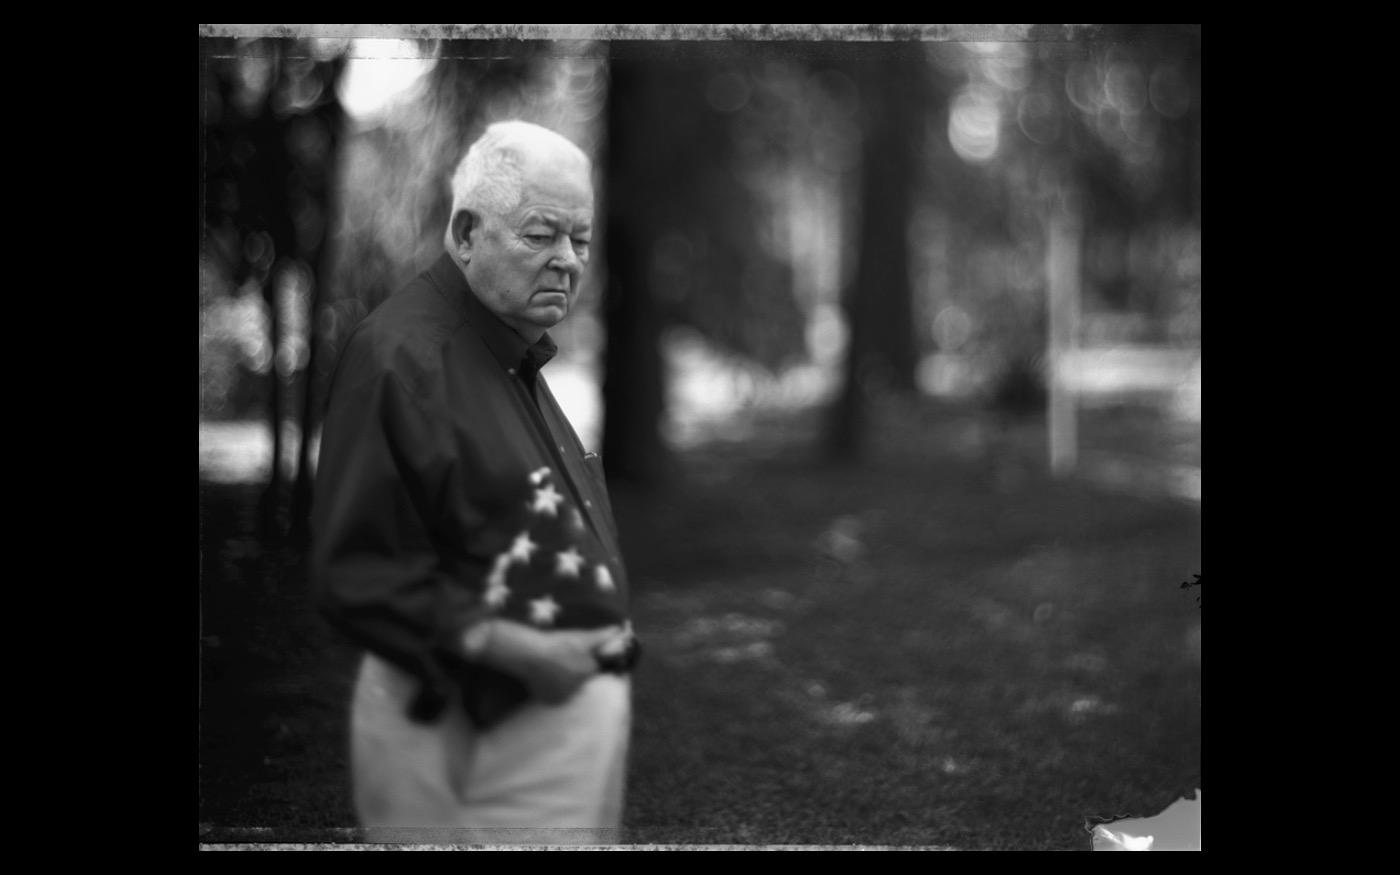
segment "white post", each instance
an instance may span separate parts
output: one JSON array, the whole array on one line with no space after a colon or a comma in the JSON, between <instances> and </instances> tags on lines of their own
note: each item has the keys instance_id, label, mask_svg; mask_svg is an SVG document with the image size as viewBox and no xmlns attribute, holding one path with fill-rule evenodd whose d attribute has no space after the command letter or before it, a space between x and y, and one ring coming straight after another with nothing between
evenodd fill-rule
<instances>
[{"instance_id":1,"label":"white post","mask_svg":"<svg viewBox=\"0 0 1400 875\"><path fill-rule=\"evenodd\" d=\"M1068 379L1078 342L1080 303L1080 263L1081 227L1075 198L1071 192L1065 190L1052 204L1049 211L1046 260L1048 298L1048 437L1050 469L1053 475L1060 476L1070 473L1077 463L1077 417L1074 390Z\"/></svg>"}]
</instances>

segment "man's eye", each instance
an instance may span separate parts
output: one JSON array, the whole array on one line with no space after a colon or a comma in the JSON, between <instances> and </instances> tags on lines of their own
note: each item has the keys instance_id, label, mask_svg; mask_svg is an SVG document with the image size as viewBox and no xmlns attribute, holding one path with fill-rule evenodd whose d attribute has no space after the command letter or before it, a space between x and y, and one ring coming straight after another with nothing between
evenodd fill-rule
<instances>
[{"instance_id":1,"label":"man's eye","mask_svg":"<svg viewBox=\"0 0 1400 875\"><path fill-rule=\"evenodd\" d=\"M591 241L586 239L574 239L573 243L576 248L587 248Z\"/></svg>"},{"instance_id":2,"label":"man's eye","mask_svg":"<svg viewBox=\"0 0 1400 875\"><path fill-rule=\"evenodd\" d=\"M527 234L526 239L532 242L539 243L547 243L552 239L552 235L542 234Z\"/></svg>"}]
</instances>

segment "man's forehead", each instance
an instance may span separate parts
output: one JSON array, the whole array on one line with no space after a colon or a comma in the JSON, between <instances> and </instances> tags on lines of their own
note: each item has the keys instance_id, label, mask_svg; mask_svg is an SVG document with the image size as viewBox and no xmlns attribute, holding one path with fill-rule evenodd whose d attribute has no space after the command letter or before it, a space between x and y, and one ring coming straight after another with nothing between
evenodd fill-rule
<instances>
[{"instance_id":1,"label":"man's forehead","mask_svg":"<svg viewBox=\"0 0 1400 875\"><path fill-rule=\"evenodd\" d=\"M527 205L522 206L520 217L522 222L540 221L553 225L561 225L584 226L591 224L594 210L590 207L583 207L571 209L556 206L544 205Z\"/></svg>"}]
</instances>

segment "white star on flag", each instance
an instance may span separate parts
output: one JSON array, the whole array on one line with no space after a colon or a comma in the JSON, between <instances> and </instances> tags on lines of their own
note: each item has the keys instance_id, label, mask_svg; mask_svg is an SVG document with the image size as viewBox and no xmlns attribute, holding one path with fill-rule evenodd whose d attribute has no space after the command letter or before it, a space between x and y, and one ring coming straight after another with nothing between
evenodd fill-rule
<instances>
[{"instance_id":1,"label":"white star on flag","mask_svg":"<svg viewBox=\"0 0 1400 875\"><path fill-rule=\"evenodd\" d=\"M579 577L579 570L585 558L572 545L567 551L559 552L556 556L556 574L567 577L575 578Z\"/></svg>"},{"instance_id":2,"label":"white star on flag","mask_svg":"<svg viewBox=\"0 0 1400 875\"><path fill-rule=\"evenodd\" d=\"M492 569L487 578L487 589L484 597L487 604L495 609L501 607L507 599L510 591L505 582L507 570L511 563L511 556L508 552L497 555Z\"/></svg>"},{"instance_id":3,"label":"white star on flag","mask_svg":"<svg viewBox=\"0 0 1400 875\"><path fill-rule=\"evenodd\" d=\"M529 479L532 485L538 486L551 472L550 468L546 466L538 469L534 471L529 475Z\"/></svg>"},{"instance_id":4,"label":"white star on flag","mask_svg":"<svg viewBox=\"0 0 1400 875\"><path fill-rule=\"evenodd\" d=\"M521 532L515 539L509 552L510 558L523 564L528 564L532 554L538 545L530 539L528 532Z\"/></svg>"},{"instance_id":5,"label":"white star on flag","mask_svg":"<svg viewBox=\"0 0 1400 875\"><path fill-rule=\"evenodd\" d=\"M489 585L496 586L504 586L506 575L511 562L511 557L509 553L501 553L496 556L491 570L487 579Z\"/></svg>"},{"instance_id":6,"label":"white star on flag","mask_svg":"<svg viewBox=\"0 0 1400 875\"><path fill-rule=\"evenodd\" d=\"M551 596L547 595L539 599L531 600L530 604L532 621L541 625L551 625L554 621L554 617L561 608Z\"/></svg>"},{"instance_id":7,"label":"white star on flag","mask_svg":"<svg viewBox=\"0 0 1400 875\"><path fill-rule=\"evenodd\" d=\"M552 484L546 484L545 486L536 490L531 510L535 512L555 516L557 505L564 500L562 495L555 490Z\"/></svg>"},{"instance_id":8,"label":"white star on flag","mask_svg":"<svg viewBox=\"0 0 1400 875\"><path fill-rule=\"evenodd\" d=\"M485 602L489 607L496 608L503 606L508 599L510 593L509 588L502 583L498 584L493 582L489 585L484 597Z\"/></svg>"},{"instance_id":9,"label":"white star on flag","mask_svg":"<svg viewBox=\"0 0 1400 875\"><path fill-rule=\"evenodd\" d=\"M606 591L611 591L615 589L615 585L611 575L608 569L605 565L598 565L595 569L595 581L598 587Z\"/></svg>"}]
</instances>

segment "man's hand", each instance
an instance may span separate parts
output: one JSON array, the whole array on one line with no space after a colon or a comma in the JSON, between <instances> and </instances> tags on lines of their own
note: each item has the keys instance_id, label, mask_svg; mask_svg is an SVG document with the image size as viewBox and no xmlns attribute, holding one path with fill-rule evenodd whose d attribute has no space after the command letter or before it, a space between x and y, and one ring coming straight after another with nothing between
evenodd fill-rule
<instances>
[{"instance_id":1,"label":"man's hand","mask_svg":"<svg viewBox=\"0 0 1400 875\"><path fill-rule=\"evenodd\" d=\"M598 649L628 633L624 626L616 625L594 630L542 630L509 620L495 619L487 621L491 626L480 654L480 660L520 679L529 687L533 697L548 704L557 704L569 699L585 681L600 672L596 654Z\"/></svg>"}]
</instances>

